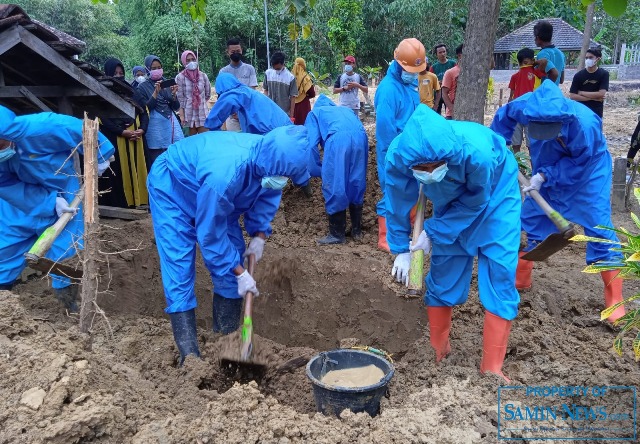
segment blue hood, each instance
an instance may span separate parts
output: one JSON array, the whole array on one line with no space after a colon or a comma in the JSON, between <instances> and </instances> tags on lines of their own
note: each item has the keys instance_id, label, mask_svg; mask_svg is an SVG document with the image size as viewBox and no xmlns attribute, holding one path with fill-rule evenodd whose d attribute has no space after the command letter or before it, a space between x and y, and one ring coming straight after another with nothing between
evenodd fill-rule
<instances>
[{"instance_id":1,"label":"blue hood","mask_svg":"<svg viewBox=\"0 0 640 444\"><path fill-rule=\"evenodd\" d=\"M453 127L450 122L427 106L421 103L416 109L405 126L404 130L399 137L399 145L403 149L399 151L403 165L407 168L411 168L416 165L444 160L455 164L460 162L462 154L462 141L457 136Z\"/></svg>"},{"instance_id":2,"label":"blue hood","mask_svg":"<svg viewBox=\"0 0 640 444\"><path fill-rule=\"evenodd\" d=\"M254 158L255 174L260 177L273 176L283 176L290 177L294 183L301 183L309 178L307 166L309 157L309 144L307 130L304 126L297 126L292 125L276 128L267 134L257 143Z\"/></svg>"},{"instance_id":3,"label":"blue hood","mask_svg":"<svg viewBox=\"0 0 640 444\"><path fill-rule=\"evenodd\" d=\"M326 95L322 94L317 98L314 107L331 106L336 106L336 104L329 98Z\"/></svg>"},{"instance_id":4,"label":"blue hood","mask_svg":"<svg viewBox=\"0 0 640 444\"><path fill-rule=\"evenodd\" d=\"M241 87L243 85L234 76L228 73L220 73L216 79L215 84L215 89L217 94L222 94L230 90Z\"/></svg>"},{"instance_id":5,"label":"blue hood","mask_svg":"<svg viewBox=\"0 0 640 444\"><path fill-rule=\"evenodd\" d=\"M4 138L16 116L12 111L7 108L0 106L0 139Z\"/></svg>"},{"instance_id":6,"label":"blue hood","mask_svg":"<svg viewBox=\"0 0 640 444\"><path fill-rule=\"evenodd\" d=\"M574 120L577 114L575 106L575 102L564 97L559 87L551 81L545 80L534 92L527 96L523 114L527 121L556 122L560 121L564 123Z\"/></svg>"}]
</instances>

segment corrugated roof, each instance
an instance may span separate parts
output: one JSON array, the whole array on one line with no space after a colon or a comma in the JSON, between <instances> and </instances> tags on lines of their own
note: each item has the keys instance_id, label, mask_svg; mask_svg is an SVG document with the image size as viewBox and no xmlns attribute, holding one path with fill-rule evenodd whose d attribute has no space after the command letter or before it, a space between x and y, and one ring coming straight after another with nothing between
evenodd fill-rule
<instances>
[{"instance_id":1,"label":"corrugated roof","mask_svg":"<svg viewBox=\"0 0 640 444\"><path fill-rule=\"evenodd\" d=\"M582 46L583 33L560 18L547 18L533 21L519 28L497 40L494 45L494 53L516 52L525 47L535 49L539 49L534 40L533 29L536 23L543 20L549 21L552 25L554 30L552 42L558 49L566 51L573 51L580 50ZM591 39L590 47L600 46L600 44Z\"/></svg>"}]
</instances>

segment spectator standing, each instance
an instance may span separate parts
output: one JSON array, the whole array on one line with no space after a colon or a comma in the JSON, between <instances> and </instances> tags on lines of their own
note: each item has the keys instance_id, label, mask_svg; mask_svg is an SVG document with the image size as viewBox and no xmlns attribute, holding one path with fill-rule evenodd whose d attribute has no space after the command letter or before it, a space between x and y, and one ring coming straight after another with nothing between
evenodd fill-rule
<instances>
[{"instance_id":1,"label":"spectator standing","mask_svg":"<svg viewBox=\"0 0 640 444\"><path fill-rule=\"evenodd\" d=\"M446 71L452 68L456 65L456 61L452 59L447 58L447 46L443 44L439 44L434 47L434 52L437 58L435 62L431 65L430 71L434 73L437 77L438 81L441 86ZM440 101L436 101L436 105L438 114L441 114L442 108L445 103L443 98L441 94Z\"/></svg>"},{"instance_id":2,"label":"spectator standing","mask_svg":"<svg viewBox=\"0 0 640 444\"><path fill-rule=\"evenodd\" d=\"M294 124L294 114L296 98L298 94L297 82L295 77L285 66L285 55L281 52L275 52L271 57L271 64L272 68L268 69L265 73L265 79L263 83L263 87L265 94L275 102L291 119Z\"/></svg>"},{"instance_id":3,"label":"spectator standing","mask_svg":"<svg viewBox=\"0 0 640 444\"><path fill-rule=\"evenodd\" d=\"M553 27L551 23L543 20L538 22L534 27L534 36L535 44L541 48L537 56L536 64L537 68L545 72L547 77L557 85L564 83L565 55L551 43L553 35Z\"/></svg>"},{"instance_id":4,"label":"spectator standing","mask_svg":"<svg viewBox=\"0 0 640 444\"><path fill-rule=\"evenodd\" d=\"M368 86L365 79L359 74L355 72L356 60L354 56L350 55L344 58L344 67L343 72L334 84L333 93L340 94L339 99L339 105L352 109L357 117L359 114L360 106L359 91L366 95L368 92Z\"/></svg>"},{"instance_id":5,"label":"spectator standing","mask_svg":"<svg viewBox=\"0 0 640 444\"><path fill-rule=\"evenodd\" d=\"M294 123L298 125L304 125L307 115L311 110L310 98L315 97L316 93L313 83L306 69L306 61L302 58L296 58L293 70L293 75L295 76L298 93L297 97L295 99L294 116Z\"/></svg>"},{"instance_id":6,"label":"spectator standing","mask_svg":"<svg viewBox=\"0 0 640 444\"><path fill-rule=\"evenodd\" d=\"M429 70L430 66L429 65L428 58L426 58L427 62L427 68L419 74L418 79L420 102L426 105L435 111L437 111L437 105L441 99L441 88L437 76Z\"/></svg>"},{"instance_id":7,"label":"spectator standing","mask_svg":"<svg viewBox=\"0 0 640 444\"><path fill-rule=\"evenodd\" d=\"M600 49L594 48L589 48L586 53L584 69L574 75L570 89L570 98L581 103L589 108L602 119L603 117L603 108L605 97L609 87L609 71L598 67L598 63L601 59L602 53Z\"/></svg>"},{"instance_id":8,"label":"spectator standing","mask_svg":"<svg viewBox=\"0 0 640 444\"><path fill-rule=\"evenodd\" d=\"M135 89L138 85L146 80L146 71L144 66L134 66L132 70L133 78L135 79L131 82L131 86Z\"/></svg>"},{"instance_id":9,"label":"spectator standing","mask_svg":"<svg viewBox=\"0 0 640 444\"><path fill-rule=\"evenodd\" d=\"M446 106L445 118L449 120L453 119L455 97L456 95L458 78L460 73L460 66L459 66L462 56L463 45L461 44L456 48L457 64L452 68L446 71L444 75L441 87L442 93L442 97Z\"/></svg>"},{"instance_id":10,"label":"spectator standing","mask_svg":"<svg viewBox=\"0 0 640 444\"><path fill-rule=\"evenodd\" d=\"M206 103L211 97L211 85L207 75L199 69L197 58L193 51L187 50L181 54L181 61L185 69L178 74L175 79L178 86L178 92L177 96L180 103L180 112L182 124L189 128L189 135L192 135L208 131L204 124L208 111Z\"/></svg>"},{"instance_id":11,"label":"spectator standing","mask_svg":"<svg viewBox=\"0 0 640 444\"><path fill-rule=\"evenodd\" d=\"M232 38L227 41L227 46L226 53L230 60L228 65L220 69L220 73L229 73L235 77L243 84L251 88L256 89L258 85L257 81L256 70L251 64L245 63L242 60L243 51L241 41L237 38ZM236 115L231 115L225 123L227 131L241 131L240 124Z\"/></svg>"}]
</instances>

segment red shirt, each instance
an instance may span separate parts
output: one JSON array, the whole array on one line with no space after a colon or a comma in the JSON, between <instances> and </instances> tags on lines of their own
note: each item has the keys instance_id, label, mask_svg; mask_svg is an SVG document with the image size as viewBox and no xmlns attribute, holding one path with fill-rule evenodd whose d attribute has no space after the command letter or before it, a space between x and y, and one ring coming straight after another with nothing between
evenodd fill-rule
<instances>
[{"instance_id":1,"label":"red shirt","mask_svg":"<svg viewBox=\"0 0 640 444\"><path fill-rule=\"evenodd\" d=\"M525 65L520 68L518 72L512 75L508 88L513 92L513 99L518 98L526 93L534 91L540 83L545 74L541 71L534 69L532 65Z\"/></svg>"}]
</instances>

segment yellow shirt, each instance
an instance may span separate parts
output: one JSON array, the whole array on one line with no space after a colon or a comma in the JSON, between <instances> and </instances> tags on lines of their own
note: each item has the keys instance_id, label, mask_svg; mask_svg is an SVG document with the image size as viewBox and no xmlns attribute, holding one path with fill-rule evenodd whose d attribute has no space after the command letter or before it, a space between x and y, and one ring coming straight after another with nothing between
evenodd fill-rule
<instances>
[{"instance_id":1,"label":"yellow shirt","mask_svg":"<svg viewBox=\"0 0 640 444\"><path fill-rule=\"evenodd\" d=\"M432 108L433 108L434 104L434 92L440 90L440 86L437 77L433 72L428 72L424 75L420 74L418 79L420 102Z\"/></svg>"}]
</instances>

